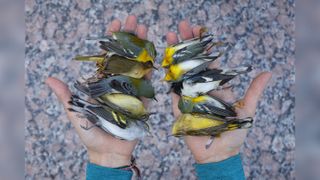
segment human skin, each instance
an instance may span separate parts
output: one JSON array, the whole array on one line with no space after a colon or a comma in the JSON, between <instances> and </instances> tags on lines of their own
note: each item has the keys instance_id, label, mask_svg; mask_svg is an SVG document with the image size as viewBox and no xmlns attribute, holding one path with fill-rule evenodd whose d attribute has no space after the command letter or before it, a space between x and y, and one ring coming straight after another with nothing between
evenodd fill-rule
<instances>
[{"instance_id":1,"label":"human skin","mask_svg":"<svg viewBox=\"0 0 320 180\"><path fill-rule=\"evenodd\" d=\"M222 161L239 153L241 147L245 140L248 130L249 129L237 129L239 130L230 131L222 133L219 137L215 137L209 149L205 149L205 145L208 141L210 137L208 136L184 136L184 140L188 147L191 151L197 163L206 163ZM237 113L239 118L254 117L258 102L268 82L272 76L270 72L262 72L255 77L251 83L244 96L239 102L236 108ZM185 40L193 38L199 36L201 27L197 26L192 27L187 21L180 21L178 29L181 40ZM235 97L232 91L232 88L226 88L219 91L213 91L209 94L214 95L228 102L235 102ZM171 95L172 96L173 112L176 119L181 113L178 108L179 96L172 92ZM174 32L168 32L166 36L168 46L174 44L178 42L178 35ZM217 64L212 64L212 67L217 67Z\"/></svg>"},{"instance_id":2,"label":"human skin","mask_svg":"<svg viewBox=\"0 0 320 180\"><path fill-rule=\"evenodd\" d=\"M51 88L58 98L63 105L69 119L73 125L81 140L87 149L89 157L89 161L98 165L109 167L118 167L128 165L130 165L132 153L136 144L137 144L137 140L131 141L121 140L114 137L105 132L99 128L93 128L89 130L85 130L80 127L84 122L83 118L79 117L76 112L71 112L66 109L70 107L68 103L71 96L71 92L68 87L65 83L58 79L53 77L49 77L46 81L46 84ZM131 15L127 17L127 18L122 30L135 33L139 37L143 39L147 39L147 29L145 25L138 24L135 16ZM116 32L121 30L121 20L115 19L110 25L106 33L110 35L112 32ZM144 104L147 105L147 101L143 99ZM150 78L150 74L148 74L146 78ZM92 125L88 120L88 126Z\"/></svg>"}]
</instances>

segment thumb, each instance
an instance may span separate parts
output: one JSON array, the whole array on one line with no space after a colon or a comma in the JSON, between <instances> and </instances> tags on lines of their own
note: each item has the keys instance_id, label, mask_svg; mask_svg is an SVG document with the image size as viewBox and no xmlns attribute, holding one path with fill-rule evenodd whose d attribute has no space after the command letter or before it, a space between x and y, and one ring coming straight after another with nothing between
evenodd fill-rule
<instances>
[{"instance_id":1,"label":"thumb","mask_svg":"<svg viewBox=\"0 0 320 180\"><path fill-rule=\"evenodd\" d=\"M51 77L49 77L45 82L53 91L58 98L61 103L66 107L68 106L68 101L70 100L71 94L71 93L67 85L61 81L55 78Z\"/></svg>"},{"instance_id":2,"label":"thumb","mask_svg":"<svg viewBox=\"0 0 320 180\"><path fill-rule=\"evenodd\" d=\"M177 118L181 113L178 107L178 103L180 99L180 96L173 92L171 92L172 102L172 108L174 117Z\"/></svg>"},{"instance_id":3,"label":"thumb","mask_svg":"<svg viewBox=\"0 0 320 180\"><path fill-rule=\"evenodd\" d=\"M248 89L245 95L244 100L245 108L247 111L248 115L253 116L254 116L256 109L256 107L260 97L262 94L266 86L272 75L270 72L262 72L253 80Z\"/></svg>"}]
</instances>

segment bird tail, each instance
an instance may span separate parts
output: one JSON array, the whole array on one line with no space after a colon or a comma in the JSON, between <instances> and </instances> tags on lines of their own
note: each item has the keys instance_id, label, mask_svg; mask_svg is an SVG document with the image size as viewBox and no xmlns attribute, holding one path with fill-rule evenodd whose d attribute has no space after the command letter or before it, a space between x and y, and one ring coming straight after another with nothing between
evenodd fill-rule
<instances>
[{"instance_id":1,"label":"bird tail","mask_svg":"<svg viewBox=\"0 0 320 180\"><path fill-rule=\"evenodd\" d=\"M247 118L239 119L232 119L232 120L228 122L228 130L242 129L246 129L252 127L253 119L252 117L245 117Z\"/></svg>"},{"instance_id":2,"label":"bird tail","mask_svg":"<svg viewBox=\"0 0 320 180\"><path fill-rule=\"evenodd\" d=\"M73 59L75 60L80 61L88 61L99 62L103 62L105 59L105 55L98 55L94 56L77 56Z\"/></svg>"},{"instance_id":3,"label":"bird tail","mask_svg":"<svg viewBox=\"0 0 320 180\"><path fill-rule=\"evenodd\" d=\"M240 66L242 67L238 67L233 69L226 69L221 73L228 75L235 75L247 73L251 71L252 70L252 66Z\"/></svg>"},{"instance_id":4,"label":"bird tail","mask_svg":"<svg viewBox=\"0 0 320 180\"><path fill-rule=\"evenodd\" d=\"M198 60L203 60L212 62L213 61L220 57L223 53L219 52L221 53L219 53L216 55L200 55L193 58L191 59Z\"/></svg>"},{"instance_id":5,"label":"bird tail","mask_svg":"<svg viewBox=\"0 0 320 180\"><path fill-rule=\"evenodd\" d=\"M90 96L91 95L88 87L86 86L82 83L78 81L77 80L74 84L74 87L81 92L87 95L88 96Z\"/></svg>"},{"instance_id":6,"label":"bird tail","mask_svg":"<svg viewBox=\"0 0 320 180\"><path fill-rule=\"evenodd\" d=\"M72 106L73 107L68 108L69 111L73 112L77 112L82 113L86 112L85 109L85 104L82 102L77 100L81 99L76 95L72 95L69 101L68 100L68 104Z\"/></svg>"},{"instance_id":7,"label":"bird tail","mask_svg":"<svg viewBox=\"0 0 320 180\"><path fill-rule=\"evenodd\" d=\"M71 97L69 101L67 102L71 105L86 109L90 106L91 107L98 107L98 105L93 104L80 98L79 96L75 95L71 95Z\"/></svg>"},{"instance_id":8,"label":"bird tail","mask_svg":"<svg viewBox=\"0 0 320 180\"><path fill-rule=\"evenodd\" d=\"M90 95L92 98L96 98L110 92L110 88L106 82L105 80L101 80L96 82L90 83L88 85L88 89L90 93Z\"/></svg>"}]
</instances>

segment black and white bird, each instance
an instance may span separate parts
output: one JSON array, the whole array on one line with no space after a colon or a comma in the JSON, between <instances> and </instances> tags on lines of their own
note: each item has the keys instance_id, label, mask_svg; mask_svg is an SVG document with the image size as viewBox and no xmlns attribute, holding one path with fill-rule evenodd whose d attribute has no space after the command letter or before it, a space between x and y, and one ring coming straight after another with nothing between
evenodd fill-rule
<instances>
[{"instance_id":1,"label":"black and white bird","mask_svg":"<svg viewBox=\"0 0 320 180\"><path fill-rule=\"evenodd\" d=\"M206 94L207 93L212 90L216 90L218 87L223 85L238 75L241 74L249 72L252 70L251 66L246 66L248 67L242 66L244 67L240 67L232 69L207 69L203 71L193 75L179 82L172 83L172 87L175 93L179 95L189 96L190 97L194 97Z\"/></svg>"}]
</instances>

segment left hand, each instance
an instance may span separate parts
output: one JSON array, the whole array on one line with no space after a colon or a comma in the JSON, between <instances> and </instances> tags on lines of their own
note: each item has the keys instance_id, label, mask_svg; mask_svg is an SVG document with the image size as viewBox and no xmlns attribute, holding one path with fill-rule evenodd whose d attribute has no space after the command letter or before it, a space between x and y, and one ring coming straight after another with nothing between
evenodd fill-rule
<instances>
[{"instance_id":1,"label":"left hand","mask_svg":"<svg viewBox=\"0 0 320 180\"><path fill-rule=\"evenodd\" d=\"M76 113L67 110L70 106L68 102L71 96L71 93L67 85L61 81L53 77L49 77L46 81L46 84L51 88L58 98L63 105L69 119L75 128L82 141L86 147L88 151L89 157L90 162L99 165L109 167L118 167L128 165L131 163L131 156L135 146L137 144L137 140L131 141L122 140L118 139L98 128L94 128L89 130L85 130L80 127L81 123L84 123L83 119L76 116ZM136 16L131 15L127 17L126 22L124 26L124 31L136 33L139 38L146 39L147 37L147 29L145 25L138 25ZM120 20L116 19L111 24L107 32L109 35L113 32L121 31L121 24ZM87 119L84 120L88 121Z\"/></svg>"}]
</instances>

